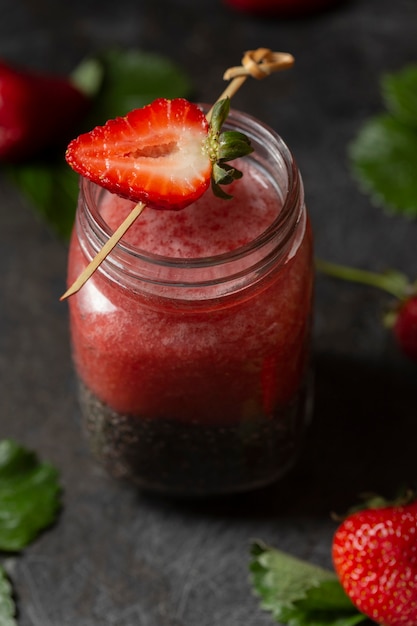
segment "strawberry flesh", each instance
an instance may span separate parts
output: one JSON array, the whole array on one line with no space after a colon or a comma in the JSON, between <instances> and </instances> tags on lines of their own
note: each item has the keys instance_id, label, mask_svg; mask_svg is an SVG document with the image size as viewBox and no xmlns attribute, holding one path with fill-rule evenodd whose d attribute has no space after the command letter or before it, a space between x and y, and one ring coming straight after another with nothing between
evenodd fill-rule
<instances>
[{"instance_id":1,"label":"strawberry flesh","mask_svg":"<svg viewBox=\"0 0 417 626\"><path fill-rule=\"evenodd\" d=\"M407 505L368 509L351 514L338 528L334 537L332 550L334 565L342 586L352 601L361 612L379 624L386 626L416 626L417 622L417 502Z\"/></svg>"},{"instance_id":2,"label":"strawberry flesh","mask_svg":"<svg viewBox=\"0 0 417 626\"><path fill-rule=\"evenodd\" d=\"M179 210L192 203L206 191L210 184L212 164L204 147L209 131L208 121L200 108L182 98L170 100L159 98L143 108L133 110L125 116L114 119L74 139L67 148L66 157L68 163L76 172L110 191L135 202L142 202L152 208Z\"/></svg>"}]
</instances>

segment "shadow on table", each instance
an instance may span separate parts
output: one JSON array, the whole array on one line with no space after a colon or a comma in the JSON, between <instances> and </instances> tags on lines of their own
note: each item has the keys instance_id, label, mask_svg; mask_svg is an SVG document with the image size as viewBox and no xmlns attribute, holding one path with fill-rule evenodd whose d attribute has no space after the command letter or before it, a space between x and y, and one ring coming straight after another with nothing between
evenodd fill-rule
<instances>
[{"instance_id":1,"label":"shadow on table","mask_svg":"<svg viewBox=\"0 0 417 626\"><path fill-rule=\"evenodd\" d=\"M359 501L359 496L365 492L376 492L388 497L395 495L399 489L405 486L417 487L417 368L413 365L409 368L338 357L333 355L317 355L315 365L315 402L313 418L300 458L291 472L277 484L255 492L212 500L205 500L179 503L195 512L247 517L262 517L301 514L328 516L331 511L342 513Z\"/></svg>"},{"instance_id":2,"label":"shadow on table","mask_svg":"<svg viewBox=\"0 0 417 626\"><path fill-rule=\"evenodd\" d=\"M416 486L417 472L417 368L374 363L364 361L321 355L316 358L315 405L313 419L307 438L303 455L292 473L282 485L275 486L285 494L288 507L293 510L325 511L339 509L343 512L358 500L358 494L371 491L391 496L404 486Z\"/></svg>"}]
</instances>

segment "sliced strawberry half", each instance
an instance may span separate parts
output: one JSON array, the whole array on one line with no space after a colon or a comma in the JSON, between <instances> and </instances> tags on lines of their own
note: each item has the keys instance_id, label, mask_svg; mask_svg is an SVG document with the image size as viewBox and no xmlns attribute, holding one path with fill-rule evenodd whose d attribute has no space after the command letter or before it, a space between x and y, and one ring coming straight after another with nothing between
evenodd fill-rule
<instances>
[{"instance_id":1,"label":"sliced strawberry half","mask_svg":"<svg viewBox=\"0 0 417 626\"><path fill-rule=\"evenodd\" d=\"M73 140L68 146L66 160L76 172L111 191L136 202L141 201L155 208L181 209L202 195L209 186L212 169L211 161L203 147L209 131L209 125L201 108L181 98L170 100L160 98L145 107L133 110L125 116L114 119Z\"/></svg>"},{"instance_id":2,"label":"sliced strawberry half","mask_svg":"<svg viewBox=\"0 0 417 626\"><path fill-rule=\"evenodd\" d=\"M197 106L182 98L170 100L159 98L143 108L133 110L125 116L114 119L73 140L67 148L66 160L75 171L112 192L136 202L142 202L153 208L177 210L189 205L206 191L211 181L214 192L225 198L230 197L218 186L230 183L241 176L240 172L225 162L252 152L249 140L240 133L229 131L220 133L221 127L229 112L229 100L220 101L214 108L210 125L202 110Z\"/></svg>"}]
</instances>

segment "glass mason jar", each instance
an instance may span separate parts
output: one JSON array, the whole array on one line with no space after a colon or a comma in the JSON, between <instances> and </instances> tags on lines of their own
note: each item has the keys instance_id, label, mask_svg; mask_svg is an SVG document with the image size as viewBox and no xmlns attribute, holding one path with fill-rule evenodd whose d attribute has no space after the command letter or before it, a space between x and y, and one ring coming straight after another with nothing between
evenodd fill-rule
<instances>
[{"instance_id":1,"label":"glass mason jar","mask_svg":"<svg viewBox=\"0 0 417 626\"><path fill-rule=\"evenodd\" d=\"M224 127L244 132L251 140L255 152L244 158L245 176L236 183L238 211L244 221L263 204L275 210L273 220L250 240L217 254L190 256L165 256L122 240L80 291L69 299L72 350L78 381L83 424L93 455L115 477L128 478L144 489L180 495L206 495L239 492L264 486L278 479L296 461L309 415L309 370L313 283L312 234L304 202L302 180L290 151L274 131L248 115L232 111ZM103 207L117 197L82 178L75 226L70 247L68 281L70 285L115 230L103 216ZM138 220L137 229L148 210L163 219L182 219L182 213L147 209ZM239 199L239 190L257 183L256 194ZM216 200L224 203L221 215L228 215L230 201ZM209 190L203 197L206 204L215 201Z\"/></svg>"}]
</instances>

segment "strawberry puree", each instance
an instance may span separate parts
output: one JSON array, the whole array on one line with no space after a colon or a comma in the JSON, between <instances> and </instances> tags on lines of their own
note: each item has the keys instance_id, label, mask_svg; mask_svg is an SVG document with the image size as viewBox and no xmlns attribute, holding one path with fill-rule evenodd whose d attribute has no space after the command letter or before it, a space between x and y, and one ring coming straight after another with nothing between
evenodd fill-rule
<instances>
[{"instance_id":1,"label":"strawberry puree","mask_svg":"<svg viewBox=\"0 0 417 626\"><path fill-rule=\"evenodd\" d=\"M233 197L230 201L215 197L210 191L192 205L180 211L162 211L147 209L125 235L123 241L154 254L178 258L206 257L228 252L248 243L260 235L273 221L278 215L280 207L276 200L270 201L271 197L274 192L272 186L255 170L249 171L247 163L243 160L238 167L250 181L250 185L244 185L238 180L228 187L228 191ZM115 230L135 205L119 197L107 195L102 206L101 214L110 227ZM256 205L256 211L249 211L241 208Z\"/></svg>"},{"instance_id":2,"label":"strawberry puree","mask_svg":"<svg viewBox=\"0 0 417 626\"><path fill-rule=\"evenodd\" d=\"M118 412L155 418L168 417L175 419L227 423L261 414L273 414L276 405L288 402L303 380L306 366L306 348L310 318L303 313L309 310L311 299L311 279L304 269L309 266L311 252L310 237L308 229L295 255L273 278L263 282L262 291L241 299L231 297L226 306L214 307L210 302L197 308L192 304L182 307L160 307L153 299L136 297L129 291L114 287L97 272L82 289L72 307L73 340L76 363L82 379L99 398ZM276 202L263 198L260 215L250 215L241 208L258 197L259 189L251 180L251 193L237 184L233 202L217 201L212 212L208 206L213 199L209 191L195 206L180 212L146 210L127 236L131 243L173 255L198 256L206 239L209 255L222 252L247 242L255 232L262 232L277 212ZM114 227L129 209L129 203L108 193L103 208L103 217ZM84 267L85 262L75 237L72 242L70 283ZM208 221L206 231L200 221L205 213ZM228 221L232 215L237 221Z\"/></svg>"}]
</instances>

